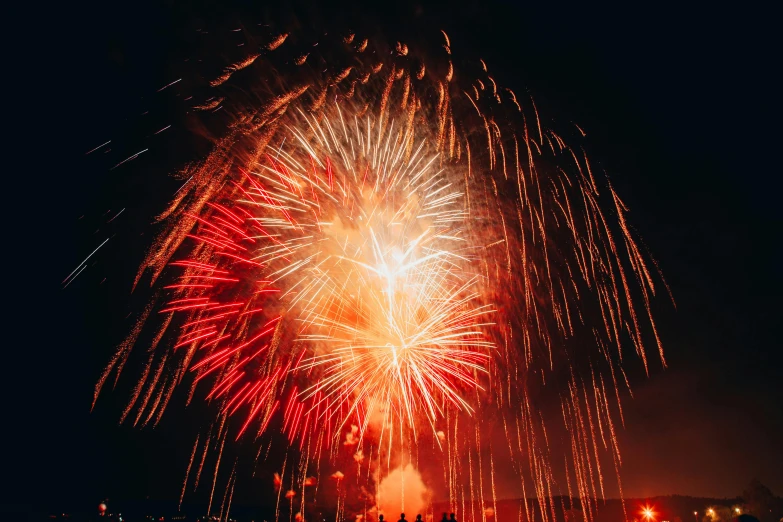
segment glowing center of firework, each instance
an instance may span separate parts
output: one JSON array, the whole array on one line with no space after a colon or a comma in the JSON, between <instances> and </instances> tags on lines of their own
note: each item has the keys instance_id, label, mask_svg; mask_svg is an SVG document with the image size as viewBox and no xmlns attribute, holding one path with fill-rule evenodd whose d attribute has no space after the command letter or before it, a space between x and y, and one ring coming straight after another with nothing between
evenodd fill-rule
<instances>
[{"instance_id":1,"label":"glowing center of firework","mask_svg":"<svg viewBox=\"0 0 783 522\"><path fill-rule=\"evenodd\" d=\"M358 154L351 144L355 137L318 133L312 139L293 131L301 147L282 154L272 171L280 177L280 191L261 193L270 204L261 205L281 212L286 220L267 215L259 220L278 229L281 247L257 258L269 257L270 279L283 283L283 296L301 324L298 340L309 344L311 356L303 358L293 371L317 376L299 395L304 400L323 396L344 421L354 413L382 411L387 415L403 417L412 425L421 411L434 423L447 401L466 411L472 409L461 397L462 390L479 387L478 374L484 372L491 344L484 339L482 319L492 310L480 304L471 258L476 247L466 240L466 215L461 191L455 189L447 171L434 169L436 157L426 157L426 141L410 154L412 136L394 133L385 137L386 149L367 144ZM312 221L293 220L294 211L313 217ZM258 174L271 183L273 177Z\"/></svg>"}]
</instances>

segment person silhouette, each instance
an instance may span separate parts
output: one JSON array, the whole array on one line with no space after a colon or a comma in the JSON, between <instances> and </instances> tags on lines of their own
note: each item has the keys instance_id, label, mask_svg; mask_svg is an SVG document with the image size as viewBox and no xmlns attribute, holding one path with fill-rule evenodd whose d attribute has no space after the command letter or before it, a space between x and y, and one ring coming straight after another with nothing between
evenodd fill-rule
<instances>
[{"instance_id":1,"label":"person silhouette","mask_svg":"<svg viewBox=\"0 0 783 522\"><path fill-rule=\"evenodd\" d=\"M444 512L442 517L441 522L448 522L448 514Z\"/></svg>"},{"instance_id":2,"label":"person silhouette","mask_svg":"<svg viewBox=\"0 0 783 522\"><path fill-rule=\"evenodd\" d=\"M405 514L403 513L401 513L400 518L401 519L397 522L408 522L405 519Z\"/></svg>"},{"instance_id":3,"label":"person silhouette","mask_svg":"<svg viewBox=\"0 0 783 522\"><path fill-rule=\"evenodd\" d=\"M379 522L384 522L384 515L380 514L382 515L379 515Z\"/></svg>"},{"instance_id":4,"label":"person silhouette","mask_svg":"<svg viewBox=\"0 0 783 522\"><path fill-rule=\"evenodd\" d=\"M422 522L422 515L420 514L418 514L416 518L416 521L418 522Z\"/></svg>"},{"instance_id":5,"label":"person silhouette","mask_svg":"<svg viewBox=\"0 0 783 522\"><path fill-rule=\"evenodd\" d=\"M449 518L449 522L457 522L456 518L454 513L451 513Z\"/></svg>"}]
</instances>

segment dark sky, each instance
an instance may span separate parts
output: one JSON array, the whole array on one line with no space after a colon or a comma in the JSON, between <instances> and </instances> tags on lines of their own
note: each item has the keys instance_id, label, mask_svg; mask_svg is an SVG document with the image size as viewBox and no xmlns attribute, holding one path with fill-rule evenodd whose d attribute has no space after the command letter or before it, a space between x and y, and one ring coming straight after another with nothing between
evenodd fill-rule
<instances>
[{"instance_id":1,"label":"dark sky","mask_svg":"<svg viewBox=\"0 0 783 522\"><path fill-rule=\"evenodd\" d=\"M631 209L630 218L661 265L677 302L676 311L663 300L656 307L670 368L634 382L635 399L626 403L626 428L621 435L625 460L623 478L627 497L671 493L735 497L754 476L783 495L783 387L781 383L780 294L780 88L771 13L742 2L727 10L715 5L620 7L545 5L525 8L492 0L376 8L369 4L321 14L394 28L407 21L450 32L454 49L470 48L482 54L503 84L530 91L551 114L576 122L588 132L591 156L605 169ZM170 80L171 63L182 21L228 12L204 1L193 5L90 2L17 17L12 29L23 63L10 69L18 97L5 100L25 118L19 125L5 128L21 137L19 147L6 152L6 232L12 240L6 250L6 298L3 383L4 465L3 503L77 504L125 489L140 497L173 498L177 493L192 440L178 440L176 426L143 432L117 426L121 398L109 399L91 416L89 410L94 381L127 326L129 280L147 242L144 225L177 183L165 178L166 153L152 152L139 165L147 177L129 180L88 163L83 152L116 136L145 106L145 97ZM59 283L105 235L93 233L103 212L126 207L127 217L112 230L111 253L102 256L63 292ZM152 175L164 180L163 196L146 182ZM299 9L311 17L319 8Z\"/></svg>"}]
</instances>

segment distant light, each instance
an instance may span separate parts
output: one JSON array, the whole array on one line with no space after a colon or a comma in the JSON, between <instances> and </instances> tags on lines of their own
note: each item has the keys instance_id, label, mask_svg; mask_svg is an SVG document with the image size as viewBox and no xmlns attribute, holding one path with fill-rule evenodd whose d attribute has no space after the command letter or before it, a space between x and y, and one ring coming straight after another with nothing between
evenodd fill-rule
<instances>
[{"instance_id":1,"label":"distant light","mask_svg":"<svg viewBox=\"0 0 783 522\"><path fill-rule=\"evenodd\" d=\"M737 507L735 508L735 512L739 514L740 513L740 509L741 508Z\"/></svg>"}]
</instances>

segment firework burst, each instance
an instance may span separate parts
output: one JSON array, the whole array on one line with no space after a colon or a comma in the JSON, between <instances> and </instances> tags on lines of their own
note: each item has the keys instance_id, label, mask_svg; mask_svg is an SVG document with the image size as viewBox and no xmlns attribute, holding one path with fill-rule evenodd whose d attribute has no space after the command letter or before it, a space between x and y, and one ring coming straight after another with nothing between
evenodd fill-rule
<instances>
[{"instance_id":1,"label":"firework burst","mask_svg":"<svg viewBox=\"0 0 783 522\"><path fill-rule=\"evenodd\" d=\"M149 280L160 297L147 307L97 383L95 399L113 372L119 376L144 326L154 329L148 359L122 416L142 425L159 422L177 388L184 387L188 402L197 395L215 403L216 419L193 447L182 494L194 469L197 487L209 447L217 449L212 499L227 435L258 440L259 455L279 431L286 435L286 457L274 484L289 502L290 515L305 516L308 487L316 495L319 474L335 480L337 518L377 515L380 504L373 486L408 464L423 465L419 449L429 448L427 462L441 464L448 503L466 520L485 519L496 512L495 455L482 450L489 437L480 421L495 417L525 497L536 497L543 522L557 516L545 499L559 493L583 497L587 522L595 515L595 498L604 494L602 463L611 462L619 485L620 455L615 417L622 421L623 347L631 345L647 369L645 329L652 335L664 362L649 304L656 291L654 275L625 220L626 208L609 184L601 187L583 150L568 144L584 134L575 126L568 137L543 126L533 100L520 101L511 90L499 88L482 61L456 79L446 33L440 55L423 59L401 42L389 48L351 34L318 42L319 48L287 42L287 34L267 34L261 48L230 63L194 96L193 109L211 114L218 110L226 120L208 156L181 172L185 183L159 218L162 227L139 271L135 285ZM534 405L530 389L565 367L568 378L556 388L567 438L565 460L552 454L546 424ZM346 451L353 461L352 482L367 485L359 495L346 488ZM589 339L595 350L575 350L571 338ZM237 474L234 464L226 488L230 505ZM528 521L534 507L523 503Z\"/></svg>"}]
</instances>

